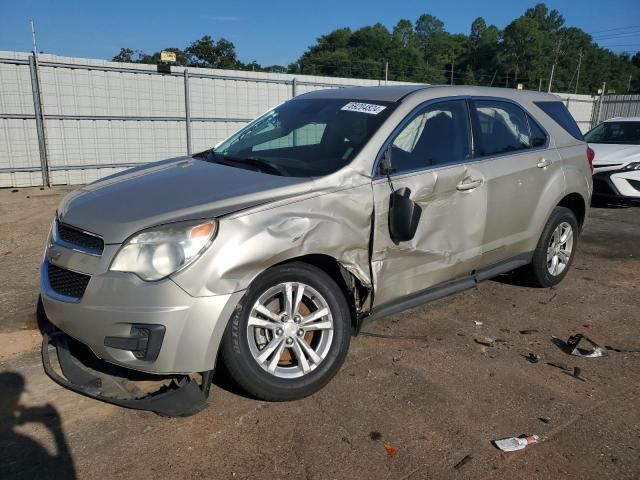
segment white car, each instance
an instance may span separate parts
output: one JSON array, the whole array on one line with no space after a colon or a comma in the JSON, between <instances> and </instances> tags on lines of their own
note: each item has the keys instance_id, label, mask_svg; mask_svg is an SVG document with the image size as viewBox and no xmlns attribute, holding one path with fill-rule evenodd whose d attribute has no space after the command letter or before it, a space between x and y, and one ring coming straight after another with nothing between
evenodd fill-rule
<instances>
[{"instance_id":1,"label":"white car","mask_svg":"<svg viewBox=\"0 0 640 480\"><path fill-rule=\"evenodd\" d=\"M593 179L594 189L594 196L604 198L608 200L625 203L640 203L640 117L618 118L610 119L598 125L583 136L594 153L593 163L594 173Z\"/></svg>"}]
</instances>

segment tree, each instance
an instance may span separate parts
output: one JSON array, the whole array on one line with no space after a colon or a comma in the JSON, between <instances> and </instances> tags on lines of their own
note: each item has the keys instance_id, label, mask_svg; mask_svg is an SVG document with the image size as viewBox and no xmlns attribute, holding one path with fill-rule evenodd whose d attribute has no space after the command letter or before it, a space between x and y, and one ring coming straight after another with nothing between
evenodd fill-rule
<instances>
[{"instance_id":1,"label":"tree","mask_svg":"<svg viewBox=\"0 0 640 480\"><path fill-rule=\"evenodd\" d=\"M188 60L188 65L197 67L210 68L234 69L240 66L236 56L234 44L224 38L220 38L217 43L209 35L205 35L200 39L194 42L185 50Z\"/></svg>"}]
</instances>

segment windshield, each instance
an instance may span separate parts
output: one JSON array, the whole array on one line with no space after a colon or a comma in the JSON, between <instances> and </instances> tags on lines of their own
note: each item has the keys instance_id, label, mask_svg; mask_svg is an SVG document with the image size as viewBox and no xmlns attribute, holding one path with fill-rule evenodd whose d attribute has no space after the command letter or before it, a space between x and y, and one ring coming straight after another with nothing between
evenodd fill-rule
<instances>
[{"instance_id":1,"label":"windshield","mask_svg":"<svg viewBox=\"0 0 640 480\"><path fill-rule=\"evenodd\" d=\"M330 174L349 164L389 115L397 104L388 102L351 101L347 99L302 99L292 100L282 104L246 126L212 151L207 158L211 161L283 176L312 177Z\"/></svg>"},{"instance_id":2,"label":"windshield","mask_svg":"<svg viewBox=\"0 0 640 480\"><path fill-rule=\"evenodd\" d=\"M617 122L607 122L600 124L584 135L585 140L590 143L613 144L625 144L640 145L640 122L623 121Z\"/></svg>"}]
</instances>

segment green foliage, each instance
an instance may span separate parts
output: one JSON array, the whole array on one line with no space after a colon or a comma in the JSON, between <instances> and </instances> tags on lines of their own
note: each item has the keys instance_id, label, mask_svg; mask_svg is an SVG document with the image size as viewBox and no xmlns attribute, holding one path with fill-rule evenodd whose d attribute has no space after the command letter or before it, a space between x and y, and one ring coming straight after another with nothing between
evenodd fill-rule
<instances>
[{"instance_id":1,"label":"green foliage","mask_svg":"<svg viewBox=\"0 0 640 480\"><path fill-rule=\"evenodd\" d=\"M622 92L638 90L640 86L640 52L634 55L620 54L599 47L588 34L578 28L565 26L565 18L556 10L551 10L541 3L529 9L501 30L480 17L471 23L469 35L447 33L443 21L432 15L424 13L413 23L407 19L400 19L390 32L381 24L364 27L354 31L348 28L339 29L322 36L295 62L289 65L288 73L385 79L385 62L388 62L388 79L430 83L450 83L453 65L453 83L515 87L519 82L529 89L547 88L552 65L557 57L552 90L575 92L584 93L595 93L605 80L608 90ZM579 80L577 72L581 55Z\"/></svg>"},{"instance_id":2,"label":"green foliage","mask_svg":"<svg viewBox=\"0 0 640 480\"><path fill-rule=\"evenodd\" d=\"M280 72L300 74L381 79L395 80L430 83L450 83L453 69L453 83L514 87L521 82L528 89L547 89L552 65L557 61L551 90L562 92L594 93L607 81L607 90L621 93L640 91L640 55L618 54L598 46L591 36L578 28L565 26L565 20L560 13L541 3L529 9L501 30L480 17L471 22L469 35L447 33L443 21L425 12L414 21L401 18L391 31L381 23L356 29L340 28L319 37L298 60L285 67L277 65L263 67L255 61L245 64L238 60L233 43L223 38L216 40L207 34L184 49L166 48L177 53L176 65L200 67ZM149 54L123 47L113 61L156 64L159 60L160 52Z\"/></svg>"}]
</instances>

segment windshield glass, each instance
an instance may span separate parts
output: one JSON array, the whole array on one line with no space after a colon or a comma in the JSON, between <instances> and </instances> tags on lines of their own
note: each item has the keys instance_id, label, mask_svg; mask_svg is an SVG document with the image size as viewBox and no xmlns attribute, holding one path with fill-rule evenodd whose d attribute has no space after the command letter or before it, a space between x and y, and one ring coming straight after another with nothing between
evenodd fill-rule
<instances>
[{"instance_id":1,"label":"windshield glass","mask_svg":"<svg viewBox=\"0 0 640 480\"><path fill-rule=\"evenodd\" d=\"M599 125L588 132L584 137L586 141L590 143L613 144L629 144L640 145L640 122L624 121L618 122L606 122Z\"/></svg>"},{"instance_id":2,"label":"windshield glass","mask_svg":"<svg viewBox=\"0 0 640 480\"><path fill-rule=\"evenodd\" d=\"M305 99L301 98L284 103L249 124L216 148L209 155L207 160L278 175L301 177L312 177L330 174L349 164L389 115L397 104L388 102L351 101L347 99Z\"/></svg>"}]
</instances>

